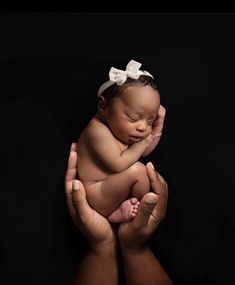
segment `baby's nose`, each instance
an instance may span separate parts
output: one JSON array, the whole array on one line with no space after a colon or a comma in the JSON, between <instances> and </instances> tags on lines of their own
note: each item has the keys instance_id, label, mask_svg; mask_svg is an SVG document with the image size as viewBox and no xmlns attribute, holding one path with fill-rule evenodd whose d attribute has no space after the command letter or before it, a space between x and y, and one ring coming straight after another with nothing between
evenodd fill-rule
<instances>
[{"instance_id":1,"label":"baby's nose","mask_svg":"<svg viewBox=\"0 0 235 285\"><path fill-rule=\"evenodd\" d=\"M139 121L137 125L137 129L138 131L143 132L146 130L147 126L147 122L143 121Z\"/></svg>"}]
</instances>

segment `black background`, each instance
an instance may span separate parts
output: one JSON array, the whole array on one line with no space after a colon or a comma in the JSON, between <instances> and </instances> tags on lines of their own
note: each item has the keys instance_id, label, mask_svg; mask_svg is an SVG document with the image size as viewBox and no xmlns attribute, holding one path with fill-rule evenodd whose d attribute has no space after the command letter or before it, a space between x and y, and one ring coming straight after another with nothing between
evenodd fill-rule
<instances>
[{"instance_id":1,"label":"black background","mask_svg":"<svg viewBox=\"0 0 235 285\"><path fill-rule=\"evenodd\" d=\"M84 249L84 240L72 224L67 212L63 190L63 179L71 141L77 141L79 134L96 110L96 92L100 85L108 79L108 72L111 65L123 70L130 59L134 59L142 63L142 67L154 75L161 95L162 104L166 107L167 113L162 140L157 148L144 162L151 160L169 184L169 199L167 215L159 230L152 238L151 245L158 258L176 284L235 284L234 267L235 250L234 211L234 110L235 106L234 87L235 48L234 37L235 13L183 12L105 12L53 12L5 12L0 14L0 92L1 96L0 117L0 258L0 284L69 284Z\"/></svg>"}]
</instances>

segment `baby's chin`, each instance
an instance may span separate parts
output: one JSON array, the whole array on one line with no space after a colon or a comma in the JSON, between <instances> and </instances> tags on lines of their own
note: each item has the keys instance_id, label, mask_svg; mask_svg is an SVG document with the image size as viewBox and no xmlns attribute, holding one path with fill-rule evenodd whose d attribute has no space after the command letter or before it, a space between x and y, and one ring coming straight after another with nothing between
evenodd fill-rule
<instances>
[{"instance_id":1,"label":"baby's chin","mask_svg":"<svg viewBox=\"0 0 235 285\"><path fill-rule=\"evenodd\" d=\"M118 138L118 140L122 143L127 145L131 145L140 141L141 141L147 137L145 136L146 137L131 136L131 135L126 138Z\"/></svg>"},{"instance_id":2,"label":"baby's chin","mask_svg":"<svg viewBox=\"0 0 235 285\"><path fill-rule=\"evenodd\" d=\"M129 139L129 144L133 144L138 142L144 139L145 137L130 136Z\"/></svg>"}]
</instances>

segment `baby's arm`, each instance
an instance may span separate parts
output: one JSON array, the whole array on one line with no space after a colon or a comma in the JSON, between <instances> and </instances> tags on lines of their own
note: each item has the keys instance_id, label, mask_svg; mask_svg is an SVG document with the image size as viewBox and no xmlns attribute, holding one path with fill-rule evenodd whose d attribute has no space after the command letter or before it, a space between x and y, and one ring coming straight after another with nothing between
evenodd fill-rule
<instances>
[{"instance_id":1,"label":"baby's arm","mask_svg":"<svg viewBox=\"0 0 235 285\"><path fill-rule=\"evenodd\" d=\"M151 135L141 141L131 145L130 147L123 151L121 151L116 141L116 140L110 132L108 128L104 126L97 128L97 125L96 128L92 128L88 129L85 135L85 139L86 145L89 149L89 150L104 167L108 170L112 172L120 172L128 168L136 162L141 156L146 148L155 138Z\"/></svg>"},{"instance_id":2,"label":"baby's arm","mask_svg":"<svg viewBox=\"0 0 235 285\"><path fill-rule=\"evenodd\" d=\"M163 126L166 112L165 108L161 105L160 106L157 119L154 121L153 125L152 136L156 138L154 139L145 150L142 155L142 157L144 157L146 156L153 151L153 150L158 144L160 140L162 133Z\"/></svg>"}]
</instances>

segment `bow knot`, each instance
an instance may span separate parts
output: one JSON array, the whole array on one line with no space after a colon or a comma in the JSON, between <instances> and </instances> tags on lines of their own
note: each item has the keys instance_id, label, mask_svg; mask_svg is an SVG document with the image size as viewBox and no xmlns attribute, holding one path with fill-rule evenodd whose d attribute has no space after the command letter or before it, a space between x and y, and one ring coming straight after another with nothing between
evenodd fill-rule
<instances>
[{"instance_id":1,"label":"bow knot","mask_svg":"<svg viewBox=\"0 0 235 285\"><path fill-rule=\"evenodd\" d=\"M140 68L142 64L133 60L132 60L127 64L126 69L127 70L122 70L112 67L111 68L109 72L109 78L110 80L106 82L99 88L98 92L98 96L102 96L100 95L108 88L112 85L116 83L119 86L123 84L126 80L128 78L137 79L142 75L153 77L149 72L142 70L140 70Z\"/></svg>"},{"instance_id":2,"label":"bow knot","mask_svg":"<svg viewBox=\"0 0 235 285\"><path fill-rule=\"evenodd\" d=\"M114 82L118 85L122 85L126 80L128 77L134 79L138 79L140 75L145 75L153 77L151 74L146 71L143 71L139 70L142 64L133 60L131 60L127 65L125 70L124 71L113 67L111 67L109 74L109 76L110 80Z\"/></svg>"}]
</instances>

